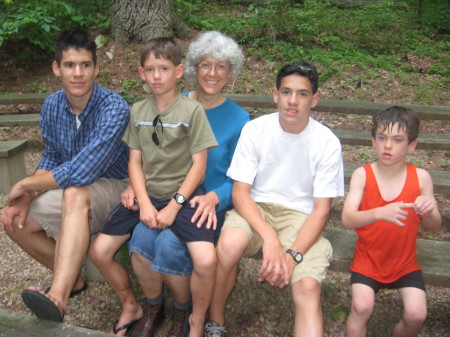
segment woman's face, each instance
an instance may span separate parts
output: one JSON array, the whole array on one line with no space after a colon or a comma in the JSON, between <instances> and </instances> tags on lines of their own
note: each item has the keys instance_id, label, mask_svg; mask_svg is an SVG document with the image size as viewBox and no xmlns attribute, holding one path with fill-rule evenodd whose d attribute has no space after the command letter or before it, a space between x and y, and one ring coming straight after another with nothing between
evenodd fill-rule
<instances>
[{"instance_id":1,"label":"woman's face","mask_svg":"<svg viewBox=\"0 0 450 337\"><path fill-rule=\"evenodd\" d=\"M208 56L201 60L198 64L197 75L197 80L199 85L199 89L203 91L205 94L214 95L220 93L227 82L230 71L230 65L228 61L219 61L212 57Z\"/></svg>"}]
</instances>

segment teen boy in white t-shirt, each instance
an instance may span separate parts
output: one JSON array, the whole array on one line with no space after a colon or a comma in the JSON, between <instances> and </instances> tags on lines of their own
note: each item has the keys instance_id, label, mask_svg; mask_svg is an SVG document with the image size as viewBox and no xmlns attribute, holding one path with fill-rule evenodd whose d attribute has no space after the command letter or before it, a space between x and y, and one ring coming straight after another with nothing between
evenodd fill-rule
<instances>
[{"instance_id":1,"label":"teen boy in white t-shirt","mask_svg":"<svg viewBox=\"0 0 450 337\"><path fill-rule=\"evenodd\" d=\"M263 262L259 272L259 281L267 281L272 285L281 288L291 283L295 312L294 336L323 336L323 324L320 300L320 284L324 280L332 255L331 243L321 235L329 215L332 198L344 195L344 181L340 140L327 128L309 117L310 110L319 102L318 75L315 67L305 62L286 64L279 72L273 95L280 111L253 120L244 127L231 164L227 174L234 180L233 201L235 210L228 212L218 244L218 262L214 292L210 308L209 320L206 325L205 336L227 336L224 313L226 301L235 284L237 267L242 255L254 255L262 248Z\"/></svg>"}]
</instances>

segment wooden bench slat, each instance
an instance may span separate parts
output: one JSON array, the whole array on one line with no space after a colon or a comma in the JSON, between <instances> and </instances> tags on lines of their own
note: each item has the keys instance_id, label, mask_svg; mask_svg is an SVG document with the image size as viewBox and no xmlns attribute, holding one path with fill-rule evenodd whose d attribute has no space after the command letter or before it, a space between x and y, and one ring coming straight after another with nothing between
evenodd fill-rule
<instances>
[{"instance_id":1,"label":"wooden bench slat","mask_svg":"<svg viewBox=\"0 0 450 337\"><path fill-rule=\"evenodd\" d=\"M324 112L348 114L371 115L394 104L389 103L381 103L358 101L341 100L325 99L321 99L318 104L313 110ZM420 118L426 120L439 120L450 121L450 108L445 106L411 105L413 104L400 104L403 106L417 112ZM244 107L276 109L276 105L273 101L272 96L241 95L242 94L226 94L234 101ZM0 104L42 104L45 99L49 94L6 94L0 95Z\"/></svg>"},{"instance_id":2,"label":"wooden bench slat","mask_svg":"<svg viewBox=\"0 0 450 337\"><path fill-rule=\"evenodd\" d=\"M450 283L450 242L446 242L430 240L417 239L417 256L419 263L423 270L422 271L425 281L429 284L439 286L448 287ZM353 257L355 243L357 238L356 232L352 230L332 228L328 227L325 230L325 235L330 241L333 247L333 260L331 264L330 269L343 272L348 271Z\"/></svg>"},{"instance_id":3,"label":"wooden bench slat","mask_svg":"<svg viewBox=\"0 0 450 337\"><path fill-rule=\"evenodd\" d=\"M354 130L342 129L338 129L332 128L332 130L340 140L342 144L351 145L358 145L371 146L371 133L368 131ZM416 148L418 149L437 150L450 150L450 137L446 134L419 134L419 141Z\"/></svg>"},{"instance_id":4,"label":"wooden bench slat","mask_svg":"<svg viewBox=\"0 0 450 337\"><path fill-rule=\"evenodd\" d=\"M6 115L2 115L4 114L0 115L0 125L5 126L28 126L39 125L40 114L24 114Z\"/></svg>"},{"instance_id":5,"label":"wooden bench slat","mask_svg":"<svg viewBox=\"0 0 450 337\"><path fill-rule=\"evenodd\" d=\"M392 103L381 103L357 101L325 99L320 99L319 103L313 110L315 111L346 114L371 115L377 112L393 105ZM418 113L419 117L424 120L439 120L450 121L450 108L445 106L411 105L413 104L398 104ZM235 94L227 94L226 96L230 98L243 107L263 108L270 109L276 109L277 105L273 101L272 96L239 95Z\"/></svg>"},{"instance_id":6,"label":"wooden bench slat","mask_svg":"<svg viewBox=\"0 0 450 337\"><path fill-rule=\"evenodd\" d=\"M0 95L0 104L42 104L46 97L50 96L49 95L48 93L41 94L33 93L28 93L26 94L6 94Z\"/></svg>"},{"instance_id":7,"label":"wooden bench slat","mask_svg":"<svg viewBox=\"0 0 450 337\"><path fill-rule=\"evenodd\" d=\"M450 171L427 170L430 174L432 178L434 187L434 193L445 194L450 194ZM349 184L352 175L355 169L363 165L362 164L354 163L350 163L344 162L344 172L345 180L346 184Z\"/></svg>"}]
</instances>

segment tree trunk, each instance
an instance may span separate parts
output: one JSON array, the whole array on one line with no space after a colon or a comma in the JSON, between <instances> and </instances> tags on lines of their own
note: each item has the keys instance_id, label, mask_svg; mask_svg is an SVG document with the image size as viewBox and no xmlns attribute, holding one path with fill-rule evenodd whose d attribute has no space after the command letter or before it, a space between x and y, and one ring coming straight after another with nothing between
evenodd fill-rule
<instances>
[{"instance_id":1,"label":"tree trunk","mask_svg":"<svg viewBox=\"0 0 450 337\"><path fill-rule=\"evenodd\" d=\"M111 33L118 45L125 45L131 41L144 42L157 37L171 37L176 36L182 38L189 38L192 34L190 28L179 19L175 11L172 0L113 0L111 6Z\"/></svg>"}]
</instances>

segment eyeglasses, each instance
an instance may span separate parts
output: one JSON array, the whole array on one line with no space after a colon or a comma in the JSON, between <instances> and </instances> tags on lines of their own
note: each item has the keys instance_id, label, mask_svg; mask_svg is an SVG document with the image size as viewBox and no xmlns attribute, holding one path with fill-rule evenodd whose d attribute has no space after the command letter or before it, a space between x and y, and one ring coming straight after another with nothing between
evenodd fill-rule
<instances>
[{"instance_id":1,"label":"eyeglasses","mask_svg":"<svg viewBox=\"0 0 450 337\"><path fill-rule=\"evenodd\" d=\"M159 123L161 127L161 131L163 134L164 130L163 125L160 116L160 114L158 114L153 120L152 124L154 129L153 133L152 134L152 139L155 144L155 145L159 146L160 145L160 141L158 137L157 129L156 128L158 124Z\"/></svg>"},{"instance_id":2,"label":"eyeglasses","mask_svg":"<svg viewBox=\"0 0 450 337\"><path fill-rule=\"evenodd\" d=\"M213 67L218 72L224 72L228 70L229 68L229 66L223 64L213 65L207 63L203 63L198 65L199 70L206 72L210 71Z\"/></svg>"}]
</instances>

